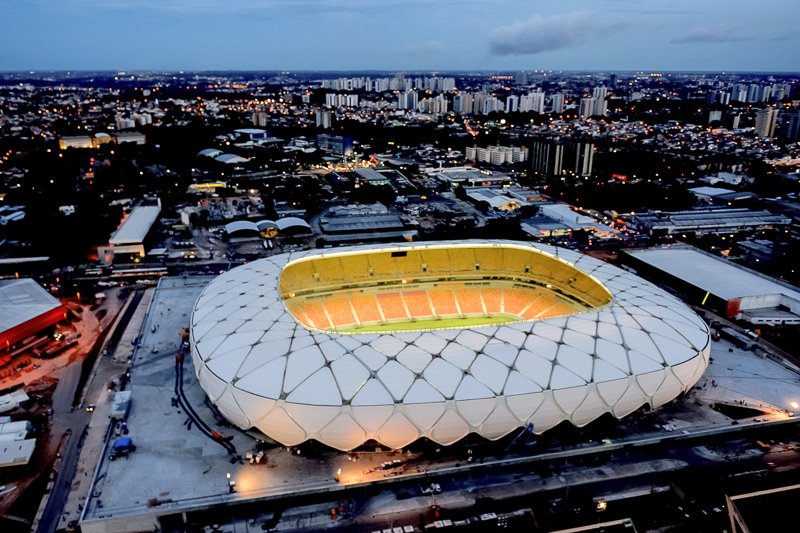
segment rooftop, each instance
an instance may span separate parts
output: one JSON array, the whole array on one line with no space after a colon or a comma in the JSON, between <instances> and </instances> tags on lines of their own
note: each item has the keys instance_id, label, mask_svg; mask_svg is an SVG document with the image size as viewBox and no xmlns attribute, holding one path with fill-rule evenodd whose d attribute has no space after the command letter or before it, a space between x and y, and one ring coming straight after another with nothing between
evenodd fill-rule
<instances>
[{"instance_id":1,"label":"rooftop","mask_svg":"<svg viewBox=\"0 0 800 533\"><path fill-rule=\"evenodd\" d=\"M787 225L791 222L790 218L780 215L776 215L764 210L732 209L708 209L704 210L696 210L669 212L637 213L634 218L641 224L655 228L673 227L677 229L704 228L708 227L731 228L743 225L752 226L779 224Z\"/></svg>"},{"instance_id":2,"label":"rooftop","mask_svg":"<svg viewBox=\"0 0 800 533\"><path fill-rule=\"evenodd\" d=\"M709 292L723 299L728 300L748 296L783 294L800 301L800 292L767 277L756 274L731 263L691 248L676 248L659 248L631 251L626 252L636 259Z\"/></svg>"},{"instance_id":3,"label":"rooftop","mask_svg":"<svg viewBox=\"0 0 800 533\"><path fill-rule=\"evenodd\" d=\"M0 332L6 331L59 307L61 303L33 280L28 278L8 280L0 280Z\"/></svg>"},{"instance_id":4,"label":"rooftop","mask_svg":"<svg viewBox=\"0 0 800 533\"><path fill-rule=\"evenodd\" d=\"M368 168L359 168L354 171L359 177L369 182L378 182L382 183L388 181L388 177L380 173L372 168L366 167Z\"/></svg>"},{"instance_id":5,"label":"rooftop","mask_svg":"<svg viewBox=\"0 0 800 533\"><path fill-rule=\"evenodd\" d=\"M698 196L713 197L727 194L736 192L730 189L706 186L699 187L691 188L688 191Z\"/></svg>"},{"instance_id":6,"label":"rooftop","mask_svg":"<svg viewBox=\"0 0 800 533\"><path fill-rule=\"evenodd\" d=\"M142 243L161 212L160 205L150 206L138 206L134 208L128 217L124 220L122 224L110 238L109 243L116 246Z\"/></svg>"}]
</instances>

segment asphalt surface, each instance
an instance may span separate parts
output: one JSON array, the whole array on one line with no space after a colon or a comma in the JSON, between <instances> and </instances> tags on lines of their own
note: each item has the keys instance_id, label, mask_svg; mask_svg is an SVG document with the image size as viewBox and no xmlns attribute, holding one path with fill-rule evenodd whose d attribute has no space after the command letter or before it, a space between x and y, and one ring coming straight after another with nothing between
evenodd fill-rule
<instances>
[{"instance_id":1,"label":"asphalt surface","mask_svg":"<svg viewBox=\"0 0 800 533\"><path fill-rule=\"evenodd\" d=\"M56 481L50 493L45 495L49 499L38 525L37 531L41 533L50 533L66 525L60 521L72 484L75 479L80 454L86 432L92 419L92 413L87 412L82 404L73 408L73 401L76 396L77 388L81 382L82 365L75 363L64 369L52 398L53 420L51 435L56 439L68 434L61 453L61 462L57 474ZM83 398L97 398L107 383L102 379L93 379L90 374L85 382L89 388ZM122 319L116 324L117 332L123 332L133 314L124 312ZM102 351L96 356L110 361L113 353L103 356ZM114 332L110 332L107 342L114 340ZM137 305L139 298L134 298L130 305ZM103 350L100 345L97 350ZM100 366L105 361L100 360Z\"/></svg>"},{"instance_id":2,"label":"asphalt surface","mask_svg":"<svg viewBox=\"0 0 800 533\"><path fill-rule=\"evenodd\" d=\"M62 510L75 475L82 440L81 435L89 423L91 415L83 410L72 410L72 402L77 385L80 380L81 364L73 364L66 368L63 373L53 397L53 423L50 434L55 437L70 433L61 452L61 462L56 482L49 496L49 500L39 524L38 532L51 532L57 529Z\"/></svg>"}]
</instances>

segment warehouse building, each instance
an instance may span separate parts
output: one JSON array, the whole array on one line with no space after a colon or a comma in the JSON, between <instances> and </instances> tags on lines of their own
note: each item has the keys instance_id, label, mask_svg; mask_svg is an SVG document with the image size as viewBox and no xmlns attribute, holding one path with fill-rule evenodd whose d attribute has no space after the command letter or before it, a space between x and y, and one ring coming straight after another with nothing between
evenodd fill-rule
<instances>
[{"instance_id":1,"label":"warehouse building","mask_svg":"<svg viewBox=\"0 0 800 533\"><path fill-rule=\"evenodd\" d=\"M755 324L777 325L782 324L800 324L800 292L794 287L696 249L687 246L627 251L622 258L641 274L663 280L687 295L688 301L709 306L725 317L739 319Z\"/></svg>"},{"instance_id":2,"label":"warehouse building","mask_svg":"<svg viewBox=\"0 0 800 533\"><path fill-rule=\"evenodd\" d=\"M22 340L34 335L66 318L66 310L62 304L33 280L28 278L21 279L0 280L0 351L7 350Z\"/></svg>"},{"instance_id":3,"label":"warehouse building","mask_svg":"<svg viewBox=\"0 0 800 533\"><path fill-rule=\"evenodd\" d=\"M765 210L751 210L739 208L729 209L709 209L667 212L656 212L638 213L631 215L624 215L620 217L628 226L639 232L654 236L691 233L697 235L735 233L740 232L766 230L789 225L792 219L783 215L773 214Z\"/></svg>"},{"instance_id":4,"label":"warehouse building","mask_svg":"<svg viewBox=\"0 0 800 533\"><path fill-rule=\"evenodd\" d=\"M110 237L108 246L98 247L98 256L103 263L110 264L121 257L125 260L134 260L146 256L146 246L148 238L155 223L160 215L161 209L160 199L156 198L153 205L143 204L135 207L118 228Z\"/></svg>"}]
</instances>

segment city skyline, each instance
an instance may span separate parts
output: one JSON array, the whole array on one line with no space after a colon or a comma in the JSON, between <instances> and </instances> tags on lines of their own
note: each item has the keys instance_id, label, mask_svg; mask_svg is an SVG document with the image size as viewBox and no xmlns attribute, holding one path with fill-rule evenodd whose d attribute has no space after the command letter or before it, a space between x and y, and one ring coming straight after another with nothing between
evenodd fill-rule
<instances>
[{"instance_id":1,"label":"city skyline","mask_svg":"<svg viewBox=\"0 0 800 533\"><path fill-rule=\"evenodd\" d=\"M792 52L800 43L800 37L791 28L799 7L785 0L770 0L757 13L746 3L705 2L701 7L685 1L665 7L653 2L605 1L601 2L571 1L555 6L532 6L528 3L462 0L445 4L425 0L389 1L374 5L363 0L233 1L221 6L209 1L138 2L135 6L116 0L101 2L66 2L56 5L40 1L21 3L11 0L0 0L4 16L0 28L0 71L39 70L479 70L631 70L787 72L799 69Z\"/></svg>"},{"instance_id":2,"label":"city skyline","mask_svg":"<svg viewBox=\"0 0 800 533\"><path fill-rule=\"evenodd\" d=\"M717 5L716 31L696 29L697 13L645 13L620 0L601 0L592 13L578 3L532 15L521 4L487 1L483 23L469 0L443 6L424 0L370 6L362 0L251 0L217 8L207 0L146 0L134 9L121 0L64 0L48 12L41 0L7 9L0 24L0 522L3 532L384 531L420 533L437 529L532 531L615 530L722 531L737 523L758 531L782 531L784 515L765 516L748 501L779 509L798 497L800 394L800 195L800 70L767 71L791 42L778 22L736 30ZM665 55L667 49L683 68L603 68L603 62ZM403 48L432 35L456 52ZM744 71L696 55L698 49L739 60ZM674 21L667 32L639 23L649 16ZM53 69L2 71L14 62ZM573 62L570 69L546 69L546 62Z\"/></svg>"}]
</instances>

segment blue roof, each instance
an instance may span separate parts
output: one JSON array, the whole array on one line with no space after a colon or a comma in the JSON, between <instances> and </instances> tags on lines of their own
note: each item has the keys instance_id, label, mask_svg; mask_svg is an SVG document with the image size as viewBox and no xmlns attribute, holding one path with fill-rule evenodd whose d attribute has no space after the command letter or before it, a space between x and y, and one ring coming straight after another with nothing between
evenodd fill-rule
<instances>
[{"instance_id":1,"label":"blue roof","mask_svg":"<svg viewBox=\"0 0 800 533\"><path fill-rule=\"evenodd\" d=\"M115 449L118 448L126 448L131 446L132 444L132 439L128 437L121 437L116 439L113 446Z\"/></svg>"}]
</instances>

